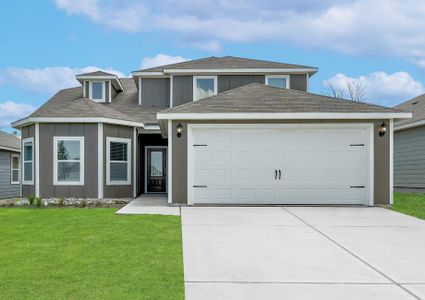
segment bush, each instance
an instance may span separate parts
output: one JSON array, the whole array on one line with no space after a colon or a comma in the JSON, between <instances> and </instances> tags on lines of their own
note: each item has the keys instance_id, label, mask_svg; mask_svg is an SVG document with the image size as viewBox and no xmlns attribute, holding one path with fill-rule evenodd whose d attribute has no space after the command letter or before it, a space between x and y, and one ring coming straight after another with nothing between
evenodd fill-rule
<instances>
[{"instance_id":1,"label":"bush","mask_svg":"<svg viewBox=\"0 0 425 300\"><path fill-rule=\"evenodd\" d=\"M33 205L34 203L35 198L34 195L30 194L32 195L28 195L27 199L28 199L30 205Z\"/></svg>"},{"instance_id":2,"label":"bush","mask_svg":"<svg viewBox=\"0 0 425 300\"><path fill-rule=\"evenodd\" d=\"M101 200L96 200L94 204L96 208L97 207L101 207L102 205L102 204Z\"/></svg>"},{"instance_id":3,"label":"bush","mask_svg":"<svg viewBox=\"0 0 425 300\"><path fill-rule=\"evenodd\" d=\"M64 206L65 202L65 198L64 197L60 197L58 200L58 205L60 206Z\"/></svg>"},{"instance_id":4,"label":"bush","mask_svg":"<svg viewBox=\"0 0 425 300\"><path fill-rule=\"evenodd\" d=\"M88 202L86 201L88 200L84 199L80 201L80 207L84 208L87 207Z\"/></svg>"},{"instance_id":5,"label":"bush","mask_svg":"<svg viewBox=\"0 0 425 300\"><path fill-rule=\"evenodd\" d=\"M36 197L36 203L37 207L41 208L39 207L41 207L43 203L42 202L42 198L40 197Z\"/></svg>"}]
</instances>

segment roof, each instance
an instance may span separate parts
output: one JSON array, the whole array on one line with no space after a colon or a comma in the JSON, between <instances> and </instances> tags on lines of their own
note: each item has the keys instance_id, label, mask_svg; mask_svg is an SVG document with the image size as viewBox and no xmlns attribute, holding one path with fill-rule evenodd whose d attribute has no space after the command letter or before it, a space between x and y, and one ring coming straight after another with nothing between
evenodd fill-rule
<instances>
[{"instance_id":1,"label":"roof","mask_svg":"<svg viewBox=\"0 0 425 300\"><path fill-rule=\"evenodd\" d=\"M201 114L210 113L313 113L402 113L403 111L396 109L356 101L338 99L331 97L301 91L292 89L283 89L273 87L259 83L254 83L237 88L200 100L192 102L162 111L161 114L180 114L197 113Z\"/></svg>"},{"instance_id":2,"label":"roof","mask_svg":"<svg viewBox=\"0 0 425 300\"><path fill-rule=\"evenodd\" d=\"M112 84L117 91L121 91L125 90L120 80L117 75L98 70L98 71L76 75L76 79L83 85L83 81L88 79L90 80L99 78L100 79L110 79L112 83Z\"/></svg>"},{"instance_id":3,"label":"roof","mask_svg":"<svg viewBox=\"0 0 425 300\"><path fill-rule=\"evenodd\" d=\"M98 70L98 71L91 72L82 74L76 75L77 77L84 76L113 76L118 77L115 74L109 73L102 71Z\"/></svg>"},{"instance_id":4,"label":"roof","mask_svg":"<svg viewBox=\"0 0 425 300\"><path fill-rule=\"evenodd\" d=\"M65 89L60 91L33 113L28 118L41 118L45 117L54 118L107 118L117 120L122 120L130 122L147 123L157 122L156 117L156 113L168 107L158 107L144 108L138 105L138 91L132 78L120 78L125 90L117 94L111 103L106 103L96 102L83 97L83 92L81 87Z\"/></svg>"},{"instance_id":5,"label":"roof","mask_svg":"<svg viewBox=\"0 0 425 300\"><path fill-rule=\"evenodd\" d=\"M216 57L215 56L194 60L166 65L150 68L140 70L140 72L162 72L167 69L177 69L181 70L190 69L241 69L267 68L276 69L274 68L283 69L312 69L313 73L317 72L317 68L309 66L269 61L255 59L251 59L232 56Z\"/></svg>"},{"instance_id":6,"label":"roof","mask_svg":"<svg viewBox=\"0 0 425 300\"><path fill-rule=\"evenodd\" d=\"M401 126L408 128L420 125L422 121L425 125L425 94L416 97L402 103L394 107L397 109L400 109L406 111L412 112L412 119L405 119L397 121L395 124L396 129Z\"/></svg>"},{"instance_id":7,"label":"roof","mask_svg":"<svg viewBox=\"0 0 425 300\"><path fill-rule=\"evenodd\" d=\"M1 130L0 131L0 149L5 149L13 151L20 152L20 138L17 137L17 136L10 134L9 134Z\"/></svg>"}]
</instances>

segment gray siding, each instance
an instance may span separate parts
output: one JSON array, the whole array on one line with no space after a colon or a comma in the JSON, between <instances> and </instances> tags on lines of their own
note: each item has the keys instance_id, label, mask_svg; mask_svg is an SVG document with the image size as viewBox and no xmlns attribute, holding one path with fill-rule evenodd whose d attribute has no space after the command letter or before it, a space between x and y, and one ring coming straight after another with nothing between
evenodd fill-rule
<instances>
[{"instance_id":1,"label":"gray siding","mask_svg":"<svg viewBox=\"0 0 425 300\"><path fill-rule=\"evenodd\" d=\"M134 144L133 133L133 127L129 127L107 124L103 124L103 131L104 135L103 139L104 149L104 166L104 198L133 198L133 182L134 184L133 172L134 152L131 148L131 173L132 185L107 185L106 182L106 160L107 162L106 139L107 137L128 138L132 140L131 145L132 149Z\"/></svg>"},{"instance_id":2,"label":"gray siding","mask_svg":"<svg viewBox=\"0 0 425 300\"><path fill-rule=\"evenodd\" d=\"M21 128L21 135L22 139L35 136L35 125L32 125ZM29 195L34 195L35 197L35 186L34 184L30 185L26 185L22 184L22 197L26 197ZM35 178L36 174L35 169L35 165L34 167L34 176L33 181L35 184ZM23 169L21 166L21 178L23 178ZM34 143L33 147L35 152L35 141L34 139Z\"/></svg>"},{"instance_id":3,"label":"gray siding","mask_svg":"<svg viewBox=\"0 0 425 300\"><path fill-rule=\"evenodd\" d=\"M191 102L193 99L193 76L189 75L191 76L173 76L173 106L177 106L186 103Z\"/></svg>"},{"instance_id":4,"label":"gray siding","mask_svg":"<svg viewBox=\"0 0 425 300\"><path fill-rule=\"evenodd\" d=\"M395 132L394 135L394 183L395 187L416 188L425 188L425 128L423 126Z\"/></svg>"},{"instance_id":5,"label":"gray siding","mask_svg":"<svg viewBox=\"0 0 425 300\"><path fill-rule=\"evenodd\" d=\"M374 201L375 205L385 204L389 204L390 197L389 190L390 181L389 162L389 133L382 137L378 137L379 128L383 120L349 120L345 121L337 120L301 120L287 121L277 120L275 121L271 120L269 121L258 121L254 122L240 121L229 121L225 122L209 121L193 121L190 123L264 123L351 123L374 123L374 128L375 132L374 137ZM179 122L183 125L183 133L181 138L177 138L173 136L172 144L173 154L173 162L172 170L173 179L172 192L173 202L180 203L187 203L187 122L181 121L173 121L173 128L175 128ZM385 120L388 125L389 120Z\"/></svg>"},{"instance_id":6,"label":"gray siding","mask_svg":"<svg viewBox=\"0 0 425 300\"><path fill-rule=\"evenodd\" d=\"M40 152L39 156L40 160L40 196L44 198L57 197L92 198L97 198L98 194L97 187L97 172L98 168L97 161L97 137L98 129L97 124L39 124L40 144ZM84 186L53 185L53 179L54 148L53 140L54 136L84 136Z\"/></svg>"},{"instance_id":7,"label":"gray siding","mask_svg":"<svg viewBox=\"0 0 425 300\"><path fill-rule=\"evenodd\" d=\"M307 74L291 74L290 77L290 88L293 89L304 91L307 91L308 83L308 78Z\"/></svg>"},{"instance_id":8,"label":"gray siding","mask_svg":"<svg viewBox=\"0 0 425 300\"><path fill-rule=\"evenodd\" d=\"M141 85L142 103L142 107L164 107L170 105L170 78L144 78L141 80L142 86Z\"/></svg>"},{"instance_id":9,"label":"gray siding","mask_svg":"<svg viewBox=\"0 0 425 300\"><path fill-rule=\"evenodd\" d=\"M20 196L20 184L11 184L11 157L12 153L15 154L15 152L11 152L2 150L0 150L0 198L11 198Z\"/></svg>"},{"instance_id":10,"label":"gray siding","mask_svg":"<svg viewBox=\"0 0 425 300\"><path fill-rule=\"evenodd\" d=\"M265 76L263 75L219 75L217 85L218 83L218 93L219 93L232 89L253 83L260 83L264 84L265 82Z\"/></svg>"}]
</instances>

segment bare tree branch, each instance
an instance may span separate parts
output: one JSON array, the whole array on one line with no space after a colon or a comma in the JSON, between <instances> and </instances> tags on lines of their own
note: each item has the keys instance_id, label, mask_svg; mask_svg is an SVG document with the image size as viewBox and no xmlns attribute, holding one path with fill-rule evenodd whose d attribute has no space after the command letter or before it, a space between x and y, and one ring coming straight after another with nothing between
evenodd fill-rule
<instances>
[{"instance_id":1,"label":"bare tree branch","mask_svg":"<svg viewBox=\"0 0 425 300\"><path fill-rule=\"evenodd\" d=\"M343 89L337 88L331 83L333 82L327 81L326 84L328 88L330 91L331 95L335 98L339 99L343 99L344 97L344 93Z\"/></svg>"},{"instance_id":2,"label":"bare tree branch","mask_svg":"<svg viewBox=\"0 0 425 300\"><path fill-rule=\"evenodd\" d=\"M366 91L365 87L361 82L357 81L347 81L346 83L348 92L351 100L354 101L358 102L362 102L366 100Z\"/></svg>"}]
</instances>

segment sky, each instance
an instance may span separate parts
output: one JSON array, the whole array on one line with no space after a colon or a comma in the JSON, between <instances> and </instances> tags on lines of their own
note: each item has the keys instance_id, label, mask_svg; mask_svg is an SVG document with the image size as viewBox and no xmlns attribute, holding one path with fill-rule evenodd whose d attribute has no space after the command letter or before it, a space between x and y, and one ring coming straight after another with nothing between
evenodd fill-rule
<instances>
[{"instance_id":1,"label":"sky","mask_svg":"<svg viewBox=\"0 0 425 300\"><path fill-rule=\"evenodd\" d=\"M80 85L75 79L75 74L101 69L122 76L130 76L132 71L142 68L204 57L229 55L306 65L318 67L320 71L311 78L309 91L315 93L330 94L329 84L343 91L345 95L347 82L359 82L365 89L367 102L388 106L393 106L425 92L425 0L300 0L296 1L276 0L234 0L230 1L214 0L143 1L139 0L46 0L31 1L16 0L3 2L0 12L0 20L2 39L0 50L0 128L11 133L10 122L27 116L61 89Z\"/></svg>"}]
</instances>

